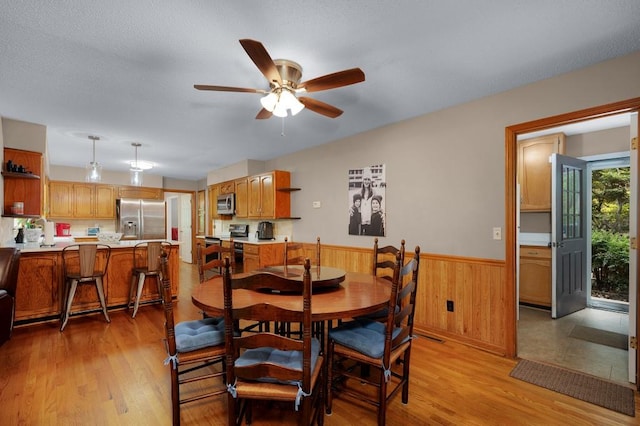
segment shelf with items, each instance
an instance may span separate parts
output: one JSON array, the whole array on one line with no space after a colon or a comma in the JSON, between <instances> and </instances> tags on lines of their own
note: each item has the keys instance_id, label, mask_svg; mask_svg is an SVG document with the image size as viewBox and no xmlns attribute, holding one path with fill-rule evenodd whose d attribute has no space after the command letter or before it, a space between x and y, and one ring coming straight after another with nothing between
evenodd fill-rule
<instances>
[{"instance_id":1,"label":"shelf with items","mask_svg":"<svg viewBox=\"0 0 640 426\"><path fill-rule=\"evenodd\" d=\"M4 202L3 217L36 218L43 215L44 197L44 180L40 178L43 168L43 153L28 151L4 147L4 154L5 166L3 166L2 175L4 182ZM12 207L16 204L23 204L23 210L21 214L17 214L13 212Z\"/></svg>"},{"instance_id":2,"label":"shelf with items","mask_svg":"<svg viewBox=\"0 0 640 426\"><path fill-rule=\"evenodd\" d=\"M16 172L2 171L1 173L4 178L8 178L27 179L40 179L40 176L29 172Z\"/></svg>"}]
</instances>

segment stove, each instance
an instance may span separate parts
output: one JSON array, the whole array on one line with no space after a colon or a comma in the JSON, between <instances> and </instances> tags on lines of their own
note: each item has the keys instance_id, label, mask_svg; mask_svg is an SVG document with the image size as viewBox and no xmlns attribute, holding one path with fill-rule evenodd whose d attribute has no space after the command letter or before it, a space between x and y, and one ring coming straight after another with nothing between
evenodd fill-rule
<instances>
[{"instance_id":1,"label":"stove","mask_svg":"<svg viewBox=\"0 0 640 426\"><path fill-rule=\"evenodd\" d=\"M229 226L230 238L248 238L248 233L249 225L243 224L230 224ZM236 271L241 271L242 270L241 266L243 262L243 243L238 241L234 241L233 246L235 255Z\"/></svg>"}]
</instances>

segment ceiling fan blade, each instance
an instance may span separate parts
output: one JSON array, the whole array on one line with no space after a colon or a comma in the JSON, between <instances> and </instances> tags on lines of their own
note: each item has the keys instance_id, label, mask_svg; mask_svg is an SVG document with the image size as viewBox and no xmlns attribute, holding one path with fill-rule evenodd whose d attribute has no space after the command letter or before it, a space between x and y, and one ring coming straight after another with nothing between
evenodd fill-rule
<instances>
[{"instance_id":1,"label":"ceiling fan blade","mask_svg":"<svg viewBox=\"0 0 640 426\"><path fill-rule=\"evenodd\" d=\"M335 118L340 116L343 112L343 111L333 106L309 97L299 97L298 100L307 108L312 111L331 118Z\"/></svg>"},{"instance_id":2,"label":"ceiling fan blade","mask_svg":"<svg viewBox=\"0 0 640 426\"><path fill-rule=\"evenodd\" d=\"M243 88L223 86L203 85L194 85L194 88L200 90L218 91L235 92L258 93L266 93L266 91L259 89Z\"/></svg>"},{"instance_id":3,"label":"ceiling fan blade","mask_svg":"<svg viewBox=\"0 0 640 426\"><path fill-rule=\"evenodd\" d=\"M307 92L314 92L336 88L359 83L365 81L365 73L359 68L352 68L312 79L298 85L298 89L303 89Z\"/></svg>"},{"instance_id":4,"label":"ceiling fan blade","mask_svg":"<svg viewBox=\"0 0 640 426\"><path fill-rule=\"evenodd\" d=\"M275 82L282 86L282 80L275 64L267 51L259 41L248 39L241 39L240 42L246 52L258 68L260 70L270 83Z\"/></svg>"},{"instance_id":5,"label":"ceiling fan blade","mask_svg":"<svg viewBox=\"0 0 640 426\"><path fill-rule=\"evenodd\" d=\"M266 119L270 118L273 114L269 111L263 108L262 108L256 116L255 118L258 119Z\"/></svg>"}]
</instances>

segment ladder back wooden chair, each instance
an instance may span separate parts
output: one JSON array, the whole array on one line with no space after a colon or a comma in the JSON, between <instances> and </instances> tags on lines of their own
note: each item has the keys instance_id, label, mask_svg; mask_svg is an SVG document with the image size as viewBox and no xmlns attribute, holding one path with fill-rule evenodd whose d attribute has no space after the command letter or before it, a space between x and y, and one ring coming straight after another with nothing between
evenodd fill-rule
<instances>
[{"instance_id":1,"label":"ladder back wooden chair","mask_svg":"<svg viewBox=\"0 0 640 426\"><path fill-rule=\"evenodd\" d=\"M287 237L285 237L284 244L284 263L285 267L291 265L300 265L304 264L305 257L304 254L304 247L303 243L297 242L299 243L290 242Z\"/></svg>"},{"instance_id":2,"label":"ladder back wooden chair","mask_svg":"<svg viewBox=\"0 0 640 426\"><path fill-rule=\"evenodd\" d=\"M217 244L213 244L205 247L201 242L197 243L196 251L197 255L197 263L200 283L201 283L215 275L221 274L224 266L224 258L229 256L232 270L233 271L235 267L235 255L233 247L233 239L229 239L229 247L225 247Z\"/></svg>"},{"instance_id":3,"label":"ladder back wooden chair","mask_svg":"<svg viewBox=\"0 0 640 426\"><path fill-rule=\"evenodd\" d=\"M165 252L169 257L172 245L169 241L152 241L150 242L142 242L135 245L133 249L133 265L129 295L128 308L133 304L133 308L132 317L135 318L140 304L145 283L147 278L151 277L156 278L159 298L162 299L161 281L162 279L159 262L159 257L161 252Z\"/></svg>"},{"instance_id":4,"label":"ladder back wooden chair","mask_svg":"<svg viewBox=\"0 0 640 426\"><path fill-rule=\"evenodd\" d=\"M305 254L304 245L303 243L299 243L289 242L288 237L285 237L284 244L284 266L295 265L304 265L304 262L307 257ZM321 257L321 246L320 237L317 237L316 242L316 251L314 261L316 265L320 265Z\"/></svg>"},{"instance_id":5,"label":"ladder back wooden chair","mask_svg":"<svg viewBox=\"0 0 640 426\"><path fill-rule=\"evenodd\" d=\"M301 295L300 284L272 274L259 273L237 278L231 276L228 260L223 273L224 291L226 361L227 382L229 389L227 412L229 425L241 424L244 418L249 425L254 417L261 413L252 406L259 400L290 404L290 408L297 412L299 425L324 424L324 359L321 353L321 342L311 335L312 284L310 270L310 261L306 259ZM299 309L293 310L263 303L247 306L233 307L234 292L266 290L299 293ZM302 334L299 339L268 332L240 335L234 332L233 323L240 320L262 321L297 322L302 323Z\"/></svg>"},{"instance_id":6,"label":"ladder back wooden chair","mask_svg":"<svg viewBox=\"0 0 640 426\"><path fill-rule=\"evenodd\" d=\"M305 258L304 243L294 243L288 242L288 238L285 236L284 253L284 262L285 268L290 265L304 265L306 257ZM283 334L290 335L292 331L291 328L291 323L275 323L274 325L276 332ZM320 237L318 236L316 240L315 261L315 265L321 266L321 246ZM321 322L317 324L314 324L314 335L320 336L323 331L324 333L324 326Z\"/></svg>"},{"instance_id":7,"label":"ladder back wooden chair","mask_svg":"<svg viewBox=\"0 0 640 426\"><path fill-rule=\"evenodd\" d=\"M387 406L390 399L401 389L403 405L408 403L411 346L413 337L413 327L418 281L420 249L417 245L413 258L402 267L400 252L397 252L391 293L387 309L387 318L386 322L363 318L346 323L329 331L328 356L327 414L331 412L333 395L337 393L367 402L377 407L377 422L379 426L385 425ZM370 370L365 374L356 374L357 369L367 365ZM399 286L405 277L410 277L403 287ZM395 306L403 306L398 311ZM362 386L363 383L371 386Z\"/></svg>"},{"instance_id":8,"label":"ladder back wooden chair","mask_svg":"<svg viewBox=\"0 0 640 426\"><path fill-rule=\"evenodd\" d=\"M165 344L167 355L164 364L169 366L171 381L171 393L173 425L180 425L180 406L192 402L226 393L226 388L224 384L224 371L222 367L225 353L224 330L224 320L219 318L207 318L174 324L173 305L171 290L171 285L167 253L163 250L159 259L159 266L161 273L162 300L165 318ZM206 380L206 386L201 384Z\"/></svg>"},{"instance_id":9,"label":"ladder back wooden chair","mask_svg":"<svg viewBox=\"0 0 640 426\"><path fill-rule=\"evenodd\" d=\"M89 285L95 286L99 302L106 321L109 323L110 319L107 308L104 289L103 278L106 273L111 253L111 247L105 244L75 244L64 247L62 251L62 256L64 279L63 311L61 317L61 326L60 331L63 331L67 324L70 315L73 302L78 286Z\"/></svg>"},{"instance_id":10,"label":"ladder back wooden chair","mask_svg":"<svg viewBox=\"0 0 640 426\"><path fill-rule=\"evenodd\" d=\"M373 255L373 275L385 278L391 281L393 278L393 273L395 265L396 255L400 252L401 259L401 263L404 264L405 246L405 239L401 240L400 249L390 245L380 248L378 245L378 240L377 236L374 240Z\"/></svg>"}]
</instances>

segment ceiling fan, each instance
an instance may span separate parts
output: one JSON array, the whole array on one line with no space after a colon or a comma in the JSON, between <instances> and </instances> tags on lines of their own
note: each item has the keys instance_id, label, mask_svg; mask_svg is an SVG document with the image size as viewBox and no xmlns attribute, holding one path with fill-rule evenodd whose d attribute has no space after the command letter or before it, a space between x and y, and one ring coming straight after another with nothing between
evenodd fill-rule
<instances>
[{"instance_id":1,"label":"ceiling fan","mask_svg":"<svg viewBox=\"0 0 640 426\"><path fill-rule=\"evenodd\" d=\"M268 119L273 115L286 118L288 110L293 116L306 107L306 108L317 113L334 119L344 112L333 106L315 99L303 96L297 97L297 93L322 91L359 83L365 80L364 72L359 68L348 69L301 82L302 68L299 64L290 60L282 59L273 60L261 42L249 39L240 39L240 43L251 59L269 82L270 90L206 85L194 85L195 89L202 90L252 93L266 94L261 100L262 107L255 119Z\"/></svg>"}]
</instances>

